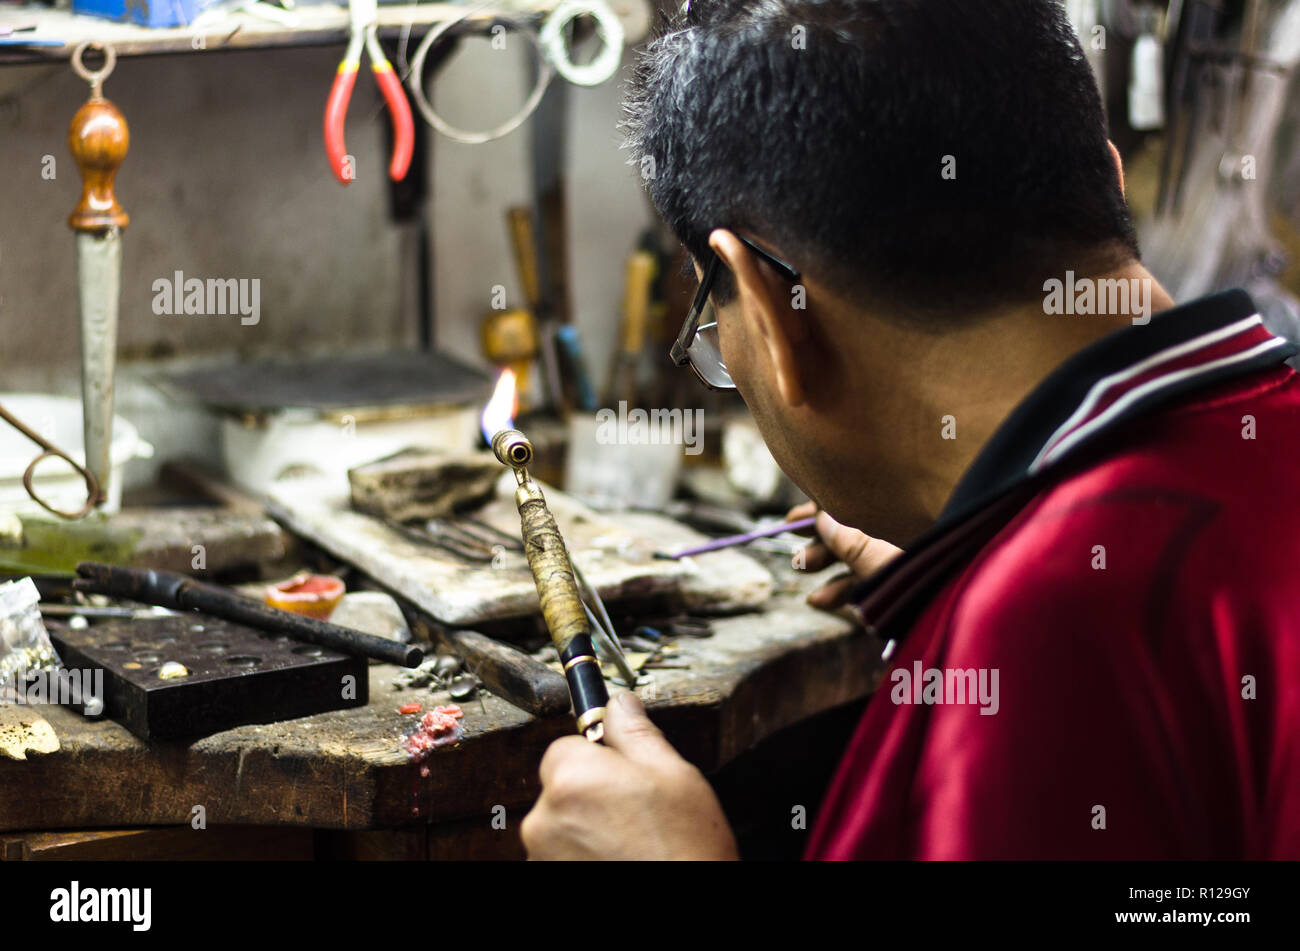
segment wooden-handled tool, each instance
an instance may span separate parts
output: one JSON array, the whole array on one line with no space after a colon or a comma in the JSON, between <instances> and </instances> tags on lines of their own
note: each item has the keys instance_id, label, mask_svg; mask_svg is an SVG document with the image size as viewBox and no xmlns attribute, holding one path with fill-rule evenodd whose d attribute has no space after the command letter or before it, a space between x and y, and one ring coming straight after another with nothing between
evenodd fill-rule
<instances>
[{"instance_id":1,"label":"wooden-handled tool","mask_svg":"<svg viewBox=\"0 0 1300 951\"><path fill-rule=\"evenodd\" d=\"M67 136L68 146L83 180L83 188L80 200L68 219L69 226L77 233L99 234L110 229L124 229L129 223L129 217L118 201L114 188L115 178L129 148L129 128L120 110L100 93L99 82L92 83L92 96L78 110L71 121Z\"/></svg>"},{"instance_id":2,"label":"wooden-handled tool","mask_svg":"<svg viewBox=\"0 0 1300 951\"><path fill-rule=\"evenodd\" d=\"M509 209L507 213L507 219L511 242L521 285L527 307L535 316L541 306L541 295L535 239L533 231L531 212L528 208L517 206Z\"/></svg>"},{"instance_id":3,"label":"wooden-handled tool","mask_svg":"<svg viewBox=\"0 0 1300 951\"><path fill-rule=\"evenodd\" d=\"M537 717L550 717L564 715L570 708L569 692L565 677L514 647L473 631L438 629L433 637L465 662L466 668L497 696Z\"/></svg>"},{"instance_id":4,"label":"wooden-handled tool","mask_svg":"<svg viewBox=\"0 0 1300 951\"><path fill-rule=\"evenodd\" d=\"M657 267L654 255L648 251L638 250L629 256L626 265L622 321L619 344L612 360L605 393L607 406L616 407L621 400L631 405L636 405L639 394L638 386L641 357L646 337L651 291Z\"/></svg>"},{"instance_id":5,"label":"wooden-handled tool","mask_svg":"<svg viewBox=\"0 0 1300 951\"><path fill-rule=\"evenodd\" d=\"M114 379L121 265L121 233L130 219L116 198L113 182L129 148L129 129L118 107L102 97L102 84L116 65L112 47L95 43L83 43L72 53L73 70L91 85L90 99L75 113L67 133L68 146L84 183L79 203L67 220L76 235L79 281L83 416L85 461L99 488L95 504L100 506L107 497L111 465L112 424L114 411ZM105 63L98 71L89 71L83 64L84 52L92 46L103 51Z\"/></svg>"},{"instance_id":6,"label":"wooden-handled tool","mask_svg":"<svg viewBox=\"0 0 1300 951\"><path fill-rule=\"evenodd\" d=\"M485 317L481 325L482 344L485 356L495 365L513 370L516 378L516 389L520 411L529 409L531 369L542 348L537 318L540 288L530 215L526 208L513 208L508 211L507 222L526 307L494 311Z\"/></svg>"},{"instance_id":7,"label":"wooden-handled tool","mask_svg":"<svg viewBox=\"0 0 1300 951\"><path fill-rule=\"evenodd\" d=\"M561 716L568 712L570 705L568 687L563 676L518 648L475 631L448 628L410 600L371 579L373 585L391 595L398 601L414 632L460 658L468 671L479 679L493 694L537 717Z\"/></svg>"}]
</instances>

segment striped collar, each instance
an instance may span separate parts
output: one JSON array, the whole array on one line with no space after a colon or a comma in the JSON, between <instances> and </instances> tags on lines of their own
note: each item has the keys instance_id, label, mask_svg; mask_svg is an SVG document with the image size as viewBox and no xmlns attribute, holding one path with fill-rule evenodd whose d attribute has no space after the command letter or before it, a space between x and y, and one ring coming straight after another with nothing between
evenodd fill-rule
<instances>
[{"instance_id":1,"label":"striped collar","mask_svg":"<svg viewBox=\"0 0 1300 951\"><path fill-rule=\"evenodd\" d=\"M1109 335L1078 352L1044 379L1001 425L960 480L938 520L937 528L977 509L1020 482L1043 473L1108 430L1182 394L1283 362L1298 351L1291 343L1270 333L1264 326L1248 293L1233 289L1155 314L1147 324L1130 326Z\"/></svg>"},{"instance_id":2,"label":"striped collar","mask_svg":"<svg viewBox=\"0 0 1300 951\"><path fill-rule=\"evenodd\" d=\"M1249 295L1234 289L1164 311L1143 325L1130 326L1109 335L1078 352L1049 375L1007 417L959 481L935 525L889 565L857 587L854 594L868 620L880 628L882 621L871 610L924 579L932 581L961 560L960 555L1012 517L1032 493L1055 477L1057 466L1117 427L1181 395L1279 364L1298 352L1297 347L1267 331Z\"/></svg>"}]
</instances>

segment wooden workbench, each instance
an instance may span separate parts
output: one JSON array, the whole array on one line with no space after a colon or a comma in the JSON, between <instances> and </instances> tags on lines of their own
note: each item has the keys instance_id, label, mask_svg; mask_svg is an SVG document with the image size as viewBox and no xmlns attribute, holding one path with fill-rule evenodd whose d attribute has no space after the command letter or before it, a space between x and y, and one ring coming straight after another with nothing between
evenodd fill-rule
<instances>
[{"instance_id":1,"label":"wooden workbench","mask_svg":"<svg viewBox=\"0 0 1300 951\"><path fill-rule=\"evenodd\" d=\"M399 749L400 736L418 718L397 712L403 701L449 702L445 695L394 688L395 666L371 665L368 706L273 724L235 728L188 744L146 744L112 721L90 720L61 707L41 708L62 743L59 751L22 762L0 759L0 833L31 833L41 830L169 826L189 829L200 805L207 827L248 826L326 830L393 830L375 852L384 855L491 857L519 854L518 820L538 795L537 766L548 743L572 730L571 719L538 720L485 691L464 704L464 740L427 758L428 776ZM715 620L713 638L680 640L676 660L689 668L654 670L654 683L638 689L652 716L685 757L711 774L777 731L870 693L880 672L879 643L839 616L808 609L799 592L812 584L787 574L780 593L760 612ZM367 852L366 832L344 849L350 856Z\"/></svg>"}]
</instances>

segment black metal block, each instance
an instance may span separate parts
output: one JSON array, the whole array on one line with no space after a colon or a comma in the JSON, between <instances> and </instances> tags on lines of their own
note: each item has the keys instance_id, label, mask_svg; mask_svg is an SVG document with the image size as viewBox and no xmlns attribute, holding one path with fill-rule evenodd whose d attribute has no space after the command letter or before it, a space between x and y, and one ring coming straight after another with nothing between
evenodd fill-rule
<instances>
[{"instance_id":1,"label":"black metal block","mask_svg":"<svg viewBox=\"0 0 1300 951\"><path fill-rule=\"evenodd\" d=\"M104 712L144 740L195 738L245 724L267 723L364 705L368 702L368 661L205 615L189 614L154 619L114 621L77 630L51 626L51 638L65 667L71 670L103 670ZM173 679L159 678L160 669L170 661L185 666L189 675Z\"/></svg>"}]
</instances>

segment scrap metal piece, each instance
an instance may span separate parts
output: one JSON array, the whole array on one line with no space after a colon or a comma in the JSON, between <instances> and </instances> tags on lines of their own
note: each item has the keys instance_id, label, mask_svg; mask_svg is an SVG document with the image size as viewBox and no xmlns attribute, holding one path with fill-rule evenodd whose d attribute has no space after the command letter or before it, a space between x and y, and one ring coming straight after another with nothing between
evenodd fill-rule
<instances>
[{"instance_id":1,"label":"scrap metal piece","mask_svg":"<svg viewBox=\"0 0 1300 951\"><path fill-rule=\"evenodd\" d=\"M457 700L469 699L473 697L478 687L477 679L470 675L461 675L452 680L449 689L450 696Z\"/></svg>"}]
</instances>

